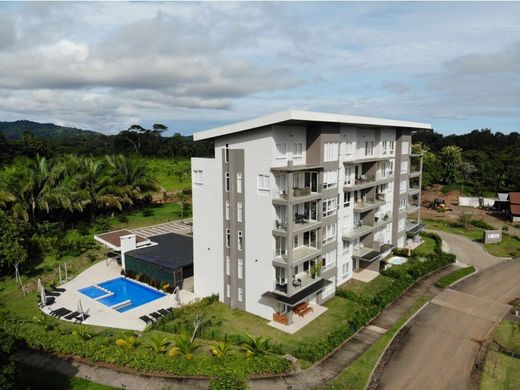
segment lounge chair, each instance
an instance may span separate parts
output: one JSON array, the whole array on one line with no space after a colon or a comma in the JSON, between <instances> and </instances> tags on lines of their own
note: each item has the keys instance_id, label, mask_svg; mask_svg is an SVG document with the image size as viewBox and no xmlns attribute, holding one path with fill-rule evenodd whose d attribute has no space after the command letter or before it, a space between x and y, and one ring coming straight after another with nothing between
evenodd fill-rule
<instances>
[{"instance_id":1,"label":"lounge chair","mask_svg":"<svg viewBox=\"0 0 520 390\"><path fill-rule=\"evenodd\" d=\"M54 288L53 290L54 292L58 292L62 293L66 291L66 289L64 288Z\"/></svg>"},{"instance_id":2,"label":"lounge chair","mask_svg":"<svg viewBox=\"0 0 520 390\"><path fill-rule=\"evenodd\" d=\"M88 314L82 314L80 313L75 319L75 323L81 324L84 320L88 319L91 316Z\"/></svg>"},{"instance_id":3,"label":"lounge chair","mask_svg":"<svg viewBox=\"0 0 520 390\"><path fill-rule=\"evenodd\" d=\"M51 310L50 315L55 317L61 313L62 311L66 310L68 310L63 307L59 308L55 310Z\"/></svg>"},{"instance_id":4,"label":"lounge chair","mask_svg":"<svg viewBox=\"0 0 520 390\"><path fill-rule=\"evenodd\" d=\"M66 309L63 310L63 311L59 313L56 317L59 318L63 317L71 313L73 311Z\"/></svg>"},{"instance_id":5,"label":"lounge chair","mask_svg":"<svg viewBox=\"0 0 520 390\"><path fill-rule=\"evenodd\" d=\"M164 309L159 309L158 312L159 313L163 315L167 315L171 313Z\"/></svg>"},{"instance_id":6,"label":"lounge chair","mask_svg":"<svg viewBox=\"0 0 520 390\"><path fill-rule=\"evenodd\" d=\"M139 318L147 324L151 324L155 321L153 319L145 315L140 317Z\"/></svg>"},{"instance_id":7,"label":"lounge chair","mask_svg":"<svg viewBox=\"0 0 520 390\"><path fill-rule=\"evenodd\" d=\"M159 313L155 312L151 313L148 315L152 317L156 320L157 320L163 316Z\"/></svg>"},{"instance_id":8,"label":"lounge chair","mask_svg":"<svg viewBox=\"0 0 520 390\"><path fill-rule=\"evenodd\" d=\"M68 320L71 320L76 317L81 313L77 311L75 311L65 316L64 318Z\"/></svg>"},{"instance_id":9,"label":"lounge chair","mask_svg":"<svg viewBox=\"0 0 520 390\"><path fill-rule=\"evenodd\" d=\"M45 295L47 296L56 297L60 296L61 293L57 292L45 291Z\"/></svg>"},{"instance_id":10,"label":"lounge chair","mask_svg":"<svg viewBox=\"0 0 520 390\"><path fill-rule=\"evenodd\" d=\"M170 313L172 313L174 309L170 307L170 308L163 309Z\"/></svg>"}]
</instances>

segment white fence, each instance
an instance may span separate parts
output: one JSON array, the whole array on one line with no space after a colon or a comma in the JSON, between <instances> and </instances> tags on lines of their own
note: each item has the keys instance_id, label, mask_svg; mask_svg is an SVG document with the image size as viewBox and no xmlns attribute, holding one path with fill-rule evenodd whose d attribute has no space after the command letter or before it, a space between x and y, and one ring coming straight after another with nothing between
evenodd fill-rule
<instances>
[{"instance_id":1,"label":"white fence","mask_svg":"<svg viewBox=\"0 0 520 390\"><path fill-rule=\"evenodd\" d=\"M492 198L474 197L465 197L459 196L458 201L458 205L460 206L471 207L492 207L497 199Z\"/></svg>"}]
</instances>

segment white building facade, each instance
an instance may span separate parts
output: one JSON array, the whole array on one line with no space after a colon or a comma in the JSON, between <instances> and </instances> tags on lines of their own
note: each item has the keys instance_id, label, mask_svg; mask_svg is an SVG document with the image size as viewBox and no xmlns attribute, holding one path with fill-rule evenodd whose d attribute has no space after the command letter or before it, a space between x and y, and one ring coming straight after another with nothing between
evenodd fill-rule
<instances>
[{"instance_id":1,"label":"white building facade","mask_svg":"<svg viewBox=\"0 0 520 390\"><path fill-rule=\"evenodd\" d=\"M419 211L422 157L411 154L411 135L414 130L432 128L427 124L371 118L297 111L288 111L194 134L194 140L215 139L215 158L192 158L194 259L194 290L199 295L218 294L222 302L268 319L282 319L291 324L293 307L305 302L321 303L333 297L336 288L351 278L353 273L365 269L379 271L380 261L395 246L405 246L406 232L416 232L421 228Z\"/></svg>"}]
</instances>

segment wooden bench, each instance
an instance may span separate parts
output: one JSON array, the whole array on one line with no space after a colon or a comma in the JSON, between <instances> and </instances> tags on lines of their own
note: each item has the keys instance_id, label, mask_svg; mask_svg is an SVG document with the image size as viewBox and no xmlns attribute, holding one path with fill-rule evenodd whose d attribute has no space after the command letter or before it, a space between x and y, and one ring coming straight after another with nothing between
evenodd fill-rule
<instances>
[{"instance_id":1,"label":"wooden bench","mask_svg":"<svg viewBox=\"0 0 520 390\"><path fill-rule=\"evenodd\" d=\"M310 304L306 303L302 303L293 309L294 312L300 316L303 317L306 313L314 311L313 310L313 308L308 305Z\"/></svg>"},{"instance_id":2,"label":"wooden bench","mask_svg":"<svg viewBox=\"0 0 520 390\"><path fill-rule=\"evenodd\" d=\"M273 321L284 324L284 325L288 325L288 318L285 316L278 313L273 313Z\"/></svg>"}]
</instances>

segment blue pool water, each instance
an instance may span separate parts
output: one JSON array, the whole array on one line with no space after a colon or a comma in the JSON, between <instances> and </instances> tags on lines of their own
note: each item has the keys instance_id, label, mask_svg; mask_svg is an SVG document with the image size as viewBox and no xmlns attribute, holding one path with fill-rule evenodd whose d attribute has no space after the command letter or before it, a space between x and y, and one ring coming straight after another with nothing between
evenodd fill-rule
<instances>
[{"instance_id":1,"label":"blue pool water","mask_svg":"<svg viewBox=\"0 0 520 390\"><path fill-rule=\"evenodd\" d=\"M159 291L147 287L126 278L121 277L111 280L78 290L85 295L100 302L109 307L117 306L113 308L120 312L124 312L130 310L164 296L165 294ZM119 308L117 305L124 303L130 301Z\"/></svg>"}]
</instances>

